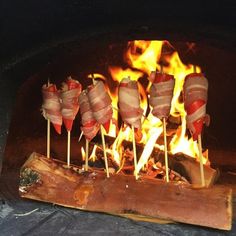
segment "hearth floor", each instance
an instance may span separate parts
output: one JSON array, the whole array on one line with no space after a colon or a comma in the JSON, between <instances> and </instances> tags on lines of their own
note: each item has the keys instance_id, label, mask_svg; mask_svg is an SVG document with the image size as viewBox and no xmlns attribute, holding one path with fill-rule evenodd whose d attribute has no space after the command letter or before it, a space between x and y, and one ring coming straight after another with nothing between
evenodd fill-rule
<instances>
[{"instance_id":1,"label":"hearth floor","mask_svg":"<svg viewBox=\"0 0 236 236\"><path fill-rule=\"evenodd\" d=\"M231 231L224 231L184 224L159 224L155 223L139 222L124 218L100 213L94 213L71 209L54 205L20 198L18 194L18 173L10 172L6 173L3 173L0 179L0 235L6 236L11 235L13 236L24 235L94 235L169 235L181 236L188 235L236 235L236 220L234 217L233 227Z\"/></svg>"}]
</instances>

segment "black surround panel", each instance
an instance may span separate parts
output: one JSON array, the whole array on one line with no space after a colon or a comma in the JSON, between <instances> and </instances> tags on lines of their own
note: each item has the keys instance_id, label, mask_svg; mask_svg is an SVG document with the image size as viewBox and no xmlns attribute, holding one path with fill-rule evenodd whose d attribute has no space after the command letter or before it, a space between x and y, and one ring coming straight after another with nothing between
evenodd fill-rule
<instances>
[{"instance_id":1,"label":"black surround panel","mask_svg":"<svg viewBox=\"0 0 236 236\"><path fill-rule=\"evenodd\" d=\"M223 41L222 44L231 45L235 48L235 39L232 34L235 36L235 26L236 22L235 15L236 7L235 1L231 0L201 1L167 1L143 0L139 1L131 0L127 1L119 0L88 0L66 1L58 0L24 1L24 5L21 1L14 0L10 1L6 0L2 0L0 7L1 26L0 31L1 35L0 39L1 51L0 63L4 63L13 62L18 58L33 50L46 48L74 37L79 37L88 32L95 34L101 30L109 31L118 28L129 28L129 34L141 33L148 37L148 32L155 31L159 37L167 38L172 37L185 38L185 41L207 40L211 42ZM123 35L117 35L118 38Z\"/></svg>"}]
</instances>

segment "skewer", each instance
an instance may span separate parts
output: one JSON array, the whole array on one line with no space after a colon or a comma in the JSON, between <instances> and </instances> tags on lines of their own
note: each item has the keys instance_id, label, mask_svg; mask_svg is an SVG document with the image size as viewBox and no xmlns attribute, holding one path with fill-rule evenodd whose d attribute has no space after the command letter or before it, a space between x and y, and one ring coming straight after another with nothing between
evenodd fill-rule
<instances>
[{"instance_id":1,"label":"skewer","mask_svg":"<svg viewBox=\"0 0 236 236\"><path fill-rule=\"evenodd\" d=\"M88 171L88 163L89 149L89 142L86 138L86 147L85 160L85 171Z\"/></svg>"},{"instance_id":2,"label":"skewer","mask_svg":"<svg viewBox=\"0 0 236 236\"><path fill-rule=\"evenodd\" d=\"M50 158L50 120L48 117L47 122L47 158ZM47 84L48 86L49 88L50 82L49 78Z\"/></svg>"},{"instance_id":3,"label":"skewer","mask_svg":"<svg viewBox=\"0 0 236 236\"><path fill-rule=\"evenodd\" d=\"M202 145L201 134L199 134L198 137L198 146L199 154L200 168L200 172L202 187L206 186L205 185L205 181L204 170L203 162L202 149ZM196 65L193 66L194 73L198 72L196 70Z\"/></svg>"},{"instance_id":4,"label":"skewer","mask_svg":"<svg viewBox=\"0 0 236 236\"><path fill-rule=\"evenodd\" d=\"M67 138L67 165L69 168L70 164L70 151L71 137L71 132L69 131L67 131L67 135L68 133Z\"/></svg>"},{"instance_id":5,"label":"skewer","mask_svg":"<svg viewBox=\"0 0 236 236\"><path fill-rule=\"evenodd\" d=\"M165 170L166 178L166 182L169 182L169 174L168 159L167 145L166 130L166 118L164 117L162 122L163 126L164 142L164 150L165 160L165 164L166 172ZM160 68L160 72L163 73L163 66L161 63Z\"/></svg>"},{"instance_id":6,"label":"skewer","mask_svg":"<svg viewBox=\"0 0 236 236\"><path fill-rule=\"evenodd\" d=\"M169 182L169 174L168 159L167 145L166 130L166 120L167 119L163 118L163 124L164 140L164 149L165 159L166 175L166 182Z\"/></svg>"},{"instance_id":7,"label":"skewer","mask_svg":"<svg viewBox=\"0 0 236 236\"><path fill-rule=\"evenodd\" d=\"M50 119L47 119L47 158L50 158Z\"/></svg>"},{"instance_id":8,"label":"skewer","mask_svg":"<svg viewBox=\"0 0 236 236\"><path fill-rule=\"evenodd\" d=\"M205 187L205 179L204 174L203 161L202 150L202 146L201 135L198 135L198 144L199 154L200 166L201 182L203 187Z\"/></svg>"},{"instance_id":9,"label":"skewer","mask_svg":"<svg viewBox=\"0 0 236 236\"><path fill-rule=\"evenodd\" d=\"M133 146L134 160L134 173L136 181L138 179L137 168L137 157L136 148L135 135L134 126L132 126L132 138Z\"/></svg>"},{"instance_id":10,"label":"skewer","mask_svg":"<svg viewBox=\"0 0 236 236\"><path fill-rule=\"evenodd\" d=\"M106 151L105 139L104 134L104 129L102 125L101 125L100 129L101 133L102 143L104 156L105 164L107 178L111 177L109 176L109 172L108 161ZM92 72L92 79L94 85L95 83L94 74Z\"/></svg>"},{"instance_id":11,"label":"skewer","mask_svg":"<svg viewBox=\"0 0 236 236\"><path fill-rule=\"evenodd\" d=\"M138 179L137 166L137 156L136 147L135 134L134 127L133 125L131 126L132 130L132 140L133 146L134 162L134 173L136 181ZM130 79L130 76L127 77Z\"/></svg>"},{"instance_id":12,"label":"skewer","mask_svg":"<svg viewBox=\"0 0 236 236\"><path fill-rule=\"evenodd\" d=\"M103 149L104 157L105 161L105 165L107 178L111 177L109 175L108 161L106 153L106 148L104 134L104 128L101 126L100 130L101 128L101 134Z\"/></svg>"},{"instance_id":13,"label":"skewer","mask_svg":"<svg viewBox=\"0 0 236 236\"><path fill-rule=\"evenodd\" d=\"M63 121L67 131L67 167L70 167L71 149L71 133L73 125L74 120L79 108L78 98L81 92L82 88L81 84L78 82L80 81L74 80L70 75L62 85L61 94L61 110Z\"/></svg>"},{"instance_id":14,"label":"skewer","mask_svg":"<svg viewBox=\"0 0 236 236\"><path fill-rule=\"evenodd\" d=\"M81 140L83 135L83 131L81 131L78 141L79 143Z\"/></svg>"}]
</instances>

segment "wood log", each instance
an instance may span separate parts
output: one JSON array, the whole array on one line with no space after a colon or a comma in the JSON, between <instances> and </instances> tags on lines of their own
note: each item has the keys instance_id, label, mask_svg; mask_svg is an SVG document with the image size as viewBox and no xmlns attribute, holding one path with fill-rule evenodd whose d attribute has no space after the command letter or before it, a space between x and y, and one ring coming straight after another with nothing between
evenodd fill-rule
<instances>
[{"instance_id":1,"label":"wood log","mask_svg":"<svg viewBox=\"0 0 236 236\"><path fill-rule=\"evenodd\" d=\"M57 160L51 159L33 152L21 169L19 192L21 197L37 200L74 208L90 211L102 212L134 218L139 218L154 221L161 219L209 227L226 230L230 230L232 222L232 191L229 187L216 186L209 188L194 189L185 184L169 183L154 179L139 179L137 182L133 176L121 175L113 175L107 179L104 172L86 172L80 173L79 169L75 166L67 167L66 163Z\"/></svg>"}]
</instances>

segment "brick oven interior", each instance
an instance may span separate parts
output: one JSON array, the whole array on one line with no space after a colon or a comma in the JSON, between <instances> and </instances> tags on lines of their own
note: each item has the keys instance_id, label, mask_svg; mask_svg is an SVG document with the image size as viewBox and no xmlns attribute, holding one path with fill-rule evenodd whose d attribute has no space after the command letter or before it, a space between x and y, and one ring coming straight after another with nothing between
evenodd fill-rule
<instances>
[{"instance_id":1,"label":"brick oven interior","mask_svg":"<svg viewBox=\"0 0 236 236\"><path fill-rule=\"evenodd\" d=\"M236 124L234 120L236 105L235 89L236 85L236 74L234 66L236 60L235 45L236 36L235 27L236 20L234 14L235 7L231 7L230 0L227 4L220 1L213 4L200 2L194 6L189 6L187 1L176 3L154 1L138 2L132 0L126 3L119 0L111 1L76 1L65 3L56 1L35 3L28 3L23 6L14 0L14 4L3 0L2 9L3 21L2 35L0 40L2 55L0 59L1 66L0 79L2 97L0 101L0 169L2 169L0 181L0 224L3 235L39 235L47 233L70 234L80 233L84 235L96 234L101 235L110 233L130 235L134 234L147 235L159 234L180 235L198 234L209 235L217 233L221 235L232 235L236 232L235 215L233 222L233 229L229 232L224 232L201 227L181 224L158 224L139 222L103 214L84 212L32 201L20 199L17 192L19 170L32 151L44 152L46 144L42 142L45 136L46 124L40 113L40 107L42 102L40 86L46 82L48 77L58 85L69 75L75 76L86 87L90 82L84 77L95 70L108 77L107 65L111 63L122 63L122 53L128 41L137 39L154 40L167 40L175 47L184 63L198 64L208 79L209 83L208 103L207 110L211 117L211 125L204 130L203 147L209 148L209 158L213 167L219 169L220 173L218 184L231 186L234 193L234 209L236 192L236 149L235 142ZM58 158L65 156L66 143L65 148L56 146L52 152ZM79 164L79 148L75 147L73 152L72 163ZM79 125L74 125L72 137L77 138L79 130ZM66 135L64 131L61 138L66 140ZM192 42L195 45L193 49L189 48ZM33 211L30 215L23 214ZM53 137L57 138L56 134L52 133ZM80 123L78 117L76 123Z\"/></svg>"}]
</instances>

